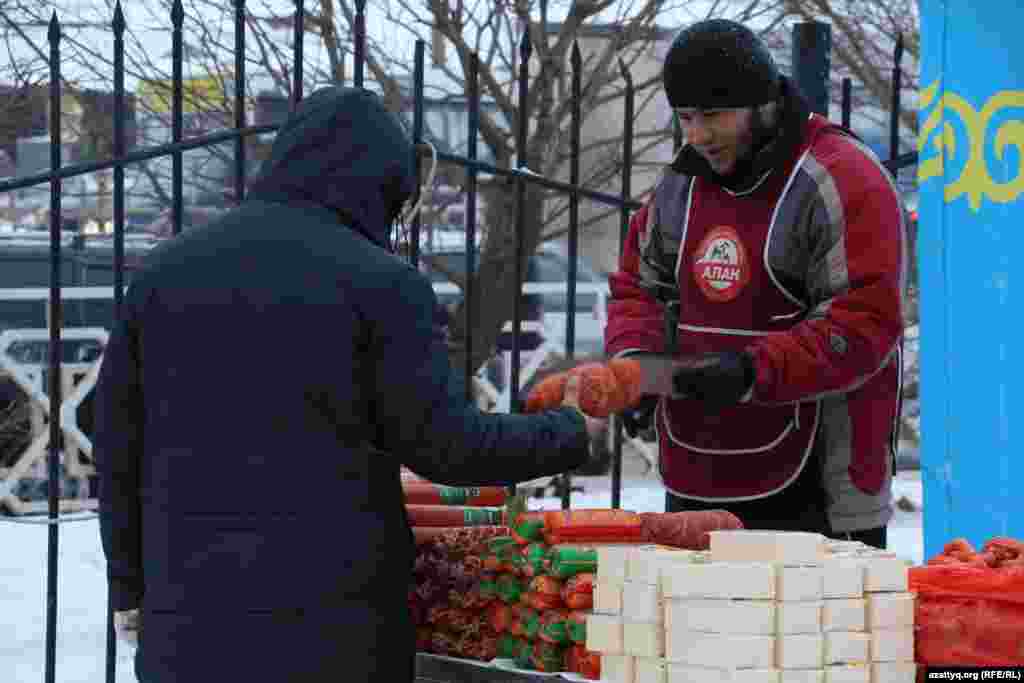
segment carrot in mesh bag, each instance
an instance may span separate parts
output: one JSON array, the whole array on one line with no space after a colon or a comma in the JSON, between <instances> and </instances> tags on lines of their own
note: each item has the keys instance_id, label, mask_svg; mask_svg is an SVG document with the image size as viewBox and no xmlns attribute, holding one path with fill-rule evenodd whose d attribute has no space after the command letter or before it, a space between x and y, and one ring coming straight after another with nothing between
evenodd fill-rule
<instances>
[{"instance_id":1,"label":"carrot in mesh bag","mask_svg":"<svg viewBox=\"0 0 1024 683\"><path fill-rule=\"evenodd\" d=\"M960 544L952 549L954 553L966 557L967 561L956 560L956 564L936 564L909 568L909 590L917 594L915 613L915 649L917 662L923 665L1024 666L1024 566L1014 565L991 567L974 563L965 545Z\"/></svg>"},{"instance_id":2,"label":"carrot in mesh bag","mask_svg":"<svg viewBox=\"0 0 1024 683\"><path fill-rule=\"evenodd\" d=\"M530 661L533 669L543 672L556 672L565 670L565 656L566 648L541 640L537 640L532 645L530 656Z\"/></svg>"},{"instance_id":3,"label":"carrot in mesh bag","mask_svg":"<svg viewBox=\"0 0 1024 683\"><path fill-rule=\"evenodd\" d=\"M402 485L405 503L411 505L444 505L467 506L488 506L495 507L504 505L507 497L507 492L505 488L499 486L479 487L451 487L428 482L404 480Z\"/></svg>"},{"instance_id":4,"label":"carrot in mesh bag","mask_svg":"<svg viewBox=\"0 0 1024 683\"><path fill-rule=\"evenodd\" d=\"M562 588L562 599L567 607L574 610L589 609L593 606L593 586L595 579L595 574L590 572L583 572L573 576L566 580Z\"/></svg>"},{"instance_id":5,"label":"carrot in mesh bag","mask_svg":"<svg viewBox=\"0 0 1024 683\"><path fill-rule=\"evenodd\" d=\"M498 598L507 604L516 604L520 602L522 595L525 591L525 586L523 581L518 577L510 573L501 573L496 580L496 590Z\"/></svg>"},{"instance_id":6,"label":"carrot in mesh bag","mask_svg":"<svg viewBox=\"0 0 1024 683\"><path fill-rule=\"evenodd\" d=\"M537 635L540 639L553 644L562 645L570 643L569 628L569 611L563 608L544 610L540 615L540 627Z\"/></svg>"},{"instance_id":7,"label":"carrot in mesh bag","mask_svg":"<svg viewBox=\"0 0 1024 683\"><path fill-rule=\"evenodd\" d=\"M563 581L556 577L543 575L533 577L529 582L529 591L543 595L560 596L562 592Z\"/></svg>"},{"instance_id":8,"label":"carrot in mesh bag","mask_svg":"<svg viewBox=\"0 0 1024 683\"><path fill-rule=\"evenodd\" d=\"M520 567L521 573L526 577L531 578L540 575L544 573L549 562L549 550L545 544L541 543L531 543L523 548L521 553L522 561Z\"/></svg>"},{"instance_id":9,"label":"carrot in mesh bag","mask_svg":"<svg viewBox=\"0 0 1024 683\"><path fill-rule=\"evenodd\" d=\"M544 610L556 608L563 606L560 594L548 594L529 591L522 594L521 599L521 603L538 610Z\"/></svg>"},{"instance_id":10,"label":"carrot in mesh bag","mask_svg":"<svg viewBox=\"0 0 1024 683\"><path fill-rule=\"evenodd\" d=\"M540 617L540 611L529 606L520 605L519 610L519 618L522 629L523 636L530 640L535 639L538 635L541 626Z\"/></svg>"},{"instance_id":11,"label":"carrot in mesh bag","mask_svg":"<svg viewBox=\"0 0 1024 683\"><path fill-rule=\"evenodd\" d=\"M512 618L512 607L502 603L492 603L487 609L488 619L491 629L496 633L500 634L510 631Z\"/></svg>"},{"instance_id":12,"label":"carrot in mesh bag","mask_svg":"<svg viewBox=\"0 0 1024 683\"><path fill-rule=\"evenodd\" d=\"M636 512L614 509L582 509L578 510L545 511L545 538L548 544L592 542L639 542L643 540L642 517Z\"/></svg>"},{"instance_id":13,"label":"carrot in mesh bag","mask_svg":"<svg viewBox=\"0 0 1024 683\"><path fill-rule=\"evenodd\" d=\"M591 613L590 608L587 609L574 609L569 612L567 627L569 637L572 642L578 644L586 644L586 631L587 615Z\"/></svg>"},{"instance_id":14,"label":"carrot in mesh bag","mask_svg":"<svg viewBox=\"0 0 1024 683\"><path fill-rule=\"evenodd\" d=\"M510 635L504 635L498 638L496 646L496 657L504 659L516 659L523 648L528 645L526 639Z\"/></svg>"},{"instance_id":15,"label":"carrot in mesh bag","mask_svg":"<svg viewBox=\"0 0 1024 683\"><path fill-rule=\"evenodd\" d=\"M543 540L544 520L544 511L531 511L518 514L510 525L512 536L520 545L526 545L530 543Z\"/></svg>"},{"instance_id":16,"label":"carrot in mesh bag","mask_svg":"<svg viewBox=\"0 0 1024 683\"><path fill-rule=\"evenodd\" d=\"M487 551L495 557L496 564L494 564L497 570L512 573L519 573L522 561L520 553L520 547L510 535L504 535L490 539L487 543ZM492 564L485 561L485 568L489 569Z\"/></svg>"},{"instance_id":17,"label":"carrot in mesh bag","mask_svg":"<svg viewBox=\"0 0 1024 683\"><path fill-rule=\"evenodd\" d=\"M566 650L565 657L566 670L572 673L575 673L589 680L599 680L601 677L601 657L600 653L588 651L585 646L577 644L570 647Z\"/></svg>"},{"instance_id":18,"label":"carrot in mesh bag","mask_svg":"<svg viewBox=\"0 0 1024 683\"><path fill-rule=\"evenodd\" d=\"M476 631L456 634L453 655L464 659L481 660L487 656L486 637L483 633ZM493 658L493 655L487 658L488 659Z\"/></svg>"}]
</instances>

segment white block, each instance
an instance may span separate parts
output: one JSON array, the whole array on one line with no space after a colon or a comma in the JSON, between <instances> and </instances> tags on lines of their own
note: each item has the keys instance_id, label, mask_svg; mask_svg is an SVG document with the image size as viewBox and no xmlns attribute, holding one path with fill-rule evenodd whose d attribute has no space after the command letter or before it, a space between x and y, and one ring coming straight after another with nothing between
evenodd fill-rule
<instances>
[{"instance_id":1,"label":"white block","mask_svg":"<svg viewBox=\"0 0 1024 683\"><path fill-rule=\"evenodd\" d=\"M870 661L877 662L889 662L914 661L914 627L905 627L905 628L874 631L870 634Z\"/></svg>"},{"instance_id":2,"label":"white block","mask_svg":"<svg viewBox=\"0 0 1024 683\"><path fill-rule=\"evenodd\" d=\"M870 637L867 633L844 632L830 632L825 634L825 661L826 665L843 664L866 664L869 660Z\"/></svg>"},{"instance_id":3,"label":"white block","mask_svg":"<svg viewBox=\"0 0 1024 683\"><path fill-rule=\"evenodd\" d=\"M780 634L814 634L822 632L822 602L779 602L777 606L776 632Z\"/></svg>"},{"instance_id":4,"label":"white block","mask_svg":"<svg viewBox=\"0 0 1024 683\"><path fill-rule=\"evenodd\" d=\"M683 600L669 600L665 602L665 627L668 632L674 630L737 634L744 635L773 635L776 631L776 619L777 605L774 601L742 600Z\"/></svg>"},{"instance_id":5,"label":"white block","mask_svg":"<svg viewBox=\"0 0 1024 683\"><path fill-rule=\"evenodd\" d=\"M592 611L596 613L619 615L623 610L623 584L613 583L598 580L595 582L593 592L593 604Z\"/></svg>"},{"instance_id":6,"label":"white block","mask_svg":"<svg viewBox=\"0 0 1024 683\"><path fill-rule=\"evenodd\" d=\"M668 670L667 663L664 659L656 658L637 657L634 662L635 675L634 679L635 683L667 683L668 675Z\"/></svg>"},{"instance_id":7,"label":"white block","mask_svg":"<svg viewBox=\"0 0 1024 683\"><path fill-rule=\"evenodd\" d=\"M781 635L777 637L776 652L776 666L781 669L816 669L824 666L824 642L822 634L801 634L797 635Z\"/></svg>"},{"instance_id":8,"label":"white block","mask_svg":"<svg viewBox=\"0 0 1024 683\"><path fill-rule=\"evenodd\" d=\"M782 670L780 683L824 683L824 669L818 668L816 669L790 670Z\"/></svg>"},{"instance_id":9,"label":"white block","mask_svg":"<svg viewBox=\"0 0 1024 683\"><path fill-rule=\"evenodd\" d=\"M597 580L608 583L621 583L625 581L627 573L628 556L635 546L625 545L596 546L598 560L597 575Z\"/></svg>"},{"instance_id":10,"label":"white block","mask_svg":"<svg viewBox=\"0 0 1024 683\"><path fill-rule=\"evenodd\" d=\"M780 601L816 601L823 599L823 579L824 573L821 567L811 566L784 566L777 569L777 577L776 599Z\"/></svg>"},{"instance_id":11,"label":"white block","mask_svg":"<svg viewBox=\"0 0 1024 683\"><path fill-rule=\"evenodd\" d=\"M845 556L844 558L831 558L823 561L823 596L827 599L850 599L863 597L865 573L863 561Z\"/></svg>"},{"instance_id":12,"label":"white block","mask_svg":"<svg viewBox=\"0 0 1024 683\"><path fill-rule=\"evenodd\" d=\"M623 631L624 622L620 616L591 613L587 615L586 626L586 649L604 654L624 654Z\"/></svg>"},{"instance_id":13,"label":"white block","mask_svg":"<svg viewBox=\"0 0 1024 683\"><path fill-rule=\"evenodd\" d=\"M710 532L710 551L713 562L764 562L788 564L815 564L822 560L826 552L825 537L819 534L800 532L762 531L748 530L721 530Z\"/></svg>"},{"instance_id":14,"label":"white block","mask_svg":"<svg viewBox=\"0 0 1024 683\"><path fill-rule=\"evenodd\" d=\"M870 683L870 668L866 666L847 665L845 666L829 666L825 668L825 674L824 679L825 683Z\"/></svg>"},{"instance_id":15,"label":"white block","mask_svg":"<svg viewBox=\"0 0 1024 683\"><path fill-rule=\"evenodd\" d=\"M712 562L705 564L680 564L663 567L662 573L663 581L662 588L664 596L674 598L751 599L774 599L776 576L774 565L764 563L722 563Z\"/></svg>"},{"instance_id":16,"label":"white block","mask_svg":"<svg viewBox=\"0 0 1024 683\"><path fill-rule=\"evenodd\" d=\"M746 669L698 667L673 663L668 664L668 683L780 683L780 670L772 668Z\"/></svg>"},{"instance_id":17,"label":"white block","mask_svg":"<svg viewBox=\"0 0 1024 683\"><path fill-rule=\"evenodd\" d=\"M897 557L889 557L879 556L867 558L865 565L865 591L869 593L876 592L908 592L909 570L907 562Z\"/></svg>"},{"instance_id":18,"label":"white block","mask_svg":"<svg viewBox=\"0 0 1024 683\"><path fill-rule=\"evenodd\" d=\"M665 654L665 632L662 623L638 622L626 621L623 627L623 648L625 653L636 657L663 658Z\"/></svg>"},{"instance_id":19,"label":"white block","mask_svg":"<svg viewBox=\"0 0 1024 683\"><path fill-rule=\"evenodd\" d=\"M635 548L627 556L626 582L643 583L654 585L660 585L661 567L667 564L678 563L692 563L697 560L697 552L672 548L658 545L642 545Z\"/></svg>"},{"instance_id":20,"label":"white block","mask_svg":"<svg viewBox=\"0 0 1024 683\"><path fill-rule=\"evenodd\" d=\"M635 658L628 655L615 655L601 654L601 681L611 683L635 683Z\"/></svg>"},{"instance_id":21,"label":"white block","mask_svg":"<svg viewBox=\"0 0 1024 683\"><path fill-rule=\"evenodd\" d=\"M914 593L904 592L899 593L868 593L866 601L866 621L868 630L894 629L914 626L915 602Z\"/></svg>"},{"instance_id":22,"label":"white block","mask_svg":"<svg viewBox=\"0 0 1024 683\"><path fill-rule=\"evenodd\" d=\"M822 623L822 630L826 632L837 631L866 631L866 600L858 598L856 599L828 599L823 602Z\"/></svg>"},{"instance_id":23,"label":"white block","mask_svg":"<svg viewBox=\"0 0 1024 683\"><path fill-rule=\"evenodd\" d=\"M825 539L826 550L830 553L852 553L868 551L872 547L860 541L835 539Z\"/></svg>"},{"instance_id":24,"label":"white block","mask_svg":"<svg viewBox=\"0 0 1024 683\"><path fill-rule=\"evenodd\" d=\"M915 683L916 679L916 664L913 662L873 662L870 667L871 671L871 683Z\"/></svg>"},{"instance_id":25,"label":"white block","mask_svg":"<svg viewBox=\"0 0 1024 683\"><path fill-rule=\"evenodd\" d=\"M666 634L666 659L675 662L705 667L740 668L774 668L775 637L763 635L746 635L685 632L676 630Z\"/></svg>"},{"instance_id":26,"label":"white block","mask_svg":"<svg viewBox=\"0 0 1024 683\"><path fill-rule=\"evenodd\" d=\"M627 621L633 621L655 623L662 623L664 618L664 612L659 586L645 583L639 583L627 580L623 586L622 599L622 614Z\"/></svg>"}]
</instances>

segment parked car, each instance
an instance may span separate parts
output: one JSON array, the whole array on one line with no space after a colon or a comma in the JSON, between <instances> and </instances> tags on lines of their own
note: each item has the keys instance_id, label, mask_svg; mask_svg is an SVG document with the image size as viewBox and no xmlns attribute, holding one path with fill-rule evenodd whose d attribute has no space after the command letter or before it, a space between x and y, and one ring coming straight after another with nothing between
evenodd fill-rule
<instances>
[{"instance_id":1,"label":"parked car","mask_svg":"<svg viewBox=\"0 0 1024 683\"><path fill-rule=\"evenodd\" d=\"M525 294L524 321L540 314L546 338L561 349L565 349L568 311L567 285L569 274L569 257L559 246L545 244L527 260L524 290ZM599 274L582 259L577 258L577 290L575 300L575 356L600 355L604 347L605 308L608 295L607 277ZM437 244L435 249L426 248L422 250L421 267L435 285L439 300L444 306L461 300L461 291L453 289L445 271L465 275L465 247L461 235ZM539 286L544 292L530 292L534 286ZM438 263L439 269L431 268L430 262Z\"/></svg>"}]
</instances>

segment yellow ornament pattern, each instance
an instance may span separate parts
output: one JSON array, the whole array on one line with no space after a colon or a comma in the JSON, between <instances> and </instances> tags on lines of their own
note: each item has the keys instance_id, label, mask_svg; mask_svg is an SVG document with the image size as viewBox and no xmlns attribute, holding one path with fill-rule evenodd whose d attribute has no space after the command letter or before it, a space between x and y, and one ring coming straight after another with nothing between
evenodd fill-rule
<instances>
[{"instance_id":1,"label":"yellow ornament pattern","mask_svg":"<svg viewBox=\"0 0 1024 683\"><path fill-rule=\"evenodd\" d=\"M945 92L937 100L940 84L936 81L921 93L921 110L925 111L934 105L921 128L917 144L919 155L918 178L920 185L933 178L944 176L946 159L957 159L958 150L966 155L966 162L958 177L945 180L944 197L947 204L966 194L971 209L976 212L980 210L984 198L1003 204L1016 200L1024 191L1024 119L1013 119L1003 122L996 130L991 142L996 160L1002 160L1008 146L1016 147L1020 160L1015 176L1004 183L992 178L986 159L986 144L989 140L988 129L993 116L1001 110L1012 108L1024 110L1024 91L1001 91L990 97L979 112L964 97L952 92ZM959 144L954 128L946 117L950 112L959 118L967 132L966 145ZM924 157L929 140L937 156Z\"/></svg>"}]
</instances>

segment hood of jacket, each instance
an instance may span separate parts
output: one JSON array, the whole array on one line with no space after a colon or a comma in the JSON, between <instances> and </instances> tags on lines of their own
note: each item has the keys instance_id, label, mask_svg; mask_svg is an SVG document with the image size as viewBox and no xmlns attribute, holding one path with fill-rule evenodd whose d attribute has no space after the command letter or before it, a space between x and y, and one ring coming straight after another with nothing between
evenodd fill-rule
<instances>
[{"instance_id":1,"label":"hood of jacket","mask_svg":"<svg viewBox=\"0 0 1024 683\"><path fill-rule=\"evenodd\" d=\"M713 171L709 163L688 144L684 144L670 166L676 172L709 180L735 193L746 193L758 185L765 174L780 166L802 142L811 112L809 105L797 86L789 78L782 76L779 117L776 127L755 132L756 137L752 156L738 161L736 167L730 174L723 176Z\"/></svg>"},{"instance_id":2,"label":"hood of jacket","mask_svg":"<svg viewBox=\"0 0 1024 683\"><path fill-rule=\"evenodd\" d=\"M391 250L391 230L404 201L415 192L416 182L412 143L401 121L385 108L380 96L366 90L347 87L332 87L319 90L300 102L278 132L269 156L264 162L248 196L254 200L313 203L338 212L340 221L383 248Z\"/></svg>"}]
</instances>

